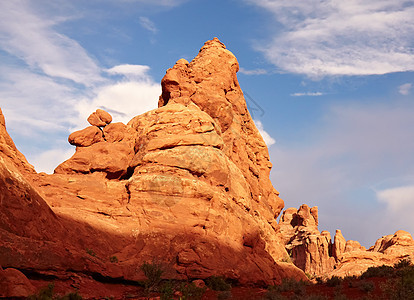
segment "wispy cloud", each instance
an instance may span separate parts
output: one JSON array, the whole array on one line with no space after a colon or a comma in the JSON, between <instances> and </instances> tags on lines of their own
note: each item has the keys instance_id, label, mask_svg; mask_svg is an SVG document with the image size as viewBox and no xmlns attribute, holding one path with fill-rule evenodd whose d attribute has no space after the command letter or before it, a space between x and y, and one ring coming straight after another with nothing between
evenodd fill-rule
<instances>
[{"instance_id":1,"label":"wispy cloud","mask_svg":"<svg viewBox=\"0 0 414 300\"><path fill-rule=\"evenodd\" d=\"M146 17L141 17L143 16L139 17L139 22L142 27L154 34L157 33L158 30L154 23L148 18Z\"/></svg>"},{"instance_id":2,"label":"wispy cloud","mask_svg":"<svg viewBox=\"0 0 414 300\"><path fill-rule=\"evenodd\" d=\"M400 94L405 95L405 96L410 94L412 86L412 84L410 83L406 83L399 86L398 90Z\"/></svg>"},{"instance_id":3,"label":"wispy cloud","mask_svg":"<svg viewBox=\"0 0 414 300\"><path fill-rule=\"evenodd\" d=\"M321 92L297 92L299 93L294 93L290 95L296 97L307 96L321 96L325 94Z\"/></svg>"},{"instance_id":4,"label":"wispy cloud","mask_svg":"<svg viewBox=\"0 0 414 300\"><path fill-rule=\"evenodd\" d=\"M299 0L244 0L250 3L264 8L273 14L277 29L267 42L261 43L257 48L277 67L288 72L304 74L313 77L318 77L328 75L367 75L414 70L414 37L412 33L414 29L414 5L413 1L403 0L388 1L382 0L356 0L348 1L326 0L303 1Z\"/></svg>"},{"instance_id":5,"label":"wispy cloud","mask_svg":"<svg viewBox=\"0 0 414 300\"><path fill-rule=\"evenodd\" d=\"M241 74L248 75L262 75L267 74L269 73L265 70L263 69L255 69L249 70L242 67L240 67L239 71Z\"/></svg>"},{"instance_id":6,"label":"wispy cloud","mask_svg":"<svg viewBox=\"0 0 414 300\"><path fill-rule=\"evenodd\" d=\"M0 47L8 53L24 61L32 70L41 72L48 76L68 79L81 84L89 86L102 80L99 68L95 62L81 46L74 40L64 35L58 33L53 28L59 18L49 19L42 18L32 13L30 5L25 1L0 1Z\"/></svg>"}]
</instances>

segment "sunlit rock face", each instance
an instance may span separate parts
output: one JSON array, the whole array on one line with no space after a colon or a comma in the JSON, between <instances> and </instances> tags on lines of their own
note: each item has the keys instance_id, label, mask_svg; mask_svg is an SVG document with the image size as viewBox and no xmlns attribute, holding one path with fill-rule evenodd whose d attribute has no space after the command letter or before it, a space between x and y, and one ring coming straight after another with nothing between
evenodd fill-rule
<instances>
[{"instance_id":1,"label":"sunlit rock face","mask_svg":"<svg viewBox=\"0 0 414 300\"><path fill-rule=\"evenodd\" d=\"M350 240L346 240L341 231L337 229L333 241L329 232L325 231L319 232L318 227L318 207L311 208L304 203L299 209L293 208L288 208L283 211L279 224L280 230L284 244L292 262L306 273L315 277L323 277L328 278L332 276L338 276L342 277L355 275L359 276L370 267L380 266L384 264L391 266L403 259L414 259L414 241L410 233L401 230L392 235L385 236L377 240L374 246L370 247L368 250L357 241Z\"/></svg>"},{"instance_id":2,"label":"sunlit rock face","mask_svg":"<svg viewBox=\"0 0 414 300\"><path fill-rule=\"evenodd\" d=\"M144 277L137 266L154 259L166 262L171 269L168 277L180 279L193 279L220 275L237 280L243 284L279 284L284 276L306 280L305 274L292 264L283 262L287 255L276 219L283 207L283 202L269 180L271 166L267 148L250 115L237 80L238 63L235 57L216 37L204 45L195 59L190 63L181 59L166 74L162 81L162 94L159 100L159 108L135 117L128 124L112 123L112 118L106 111L98 110L87 118L91 126L71 134L68 141L77 148L73 157L59 165L52 175L36 174L8 140L1 143L8 146L9 152L0 152L1 157L7 156L10 162L1 174L5 180L21 180L15 189L2 190L2 194L7 195L7 209L1 211L7 217L0 219L0 245L6 254L0 257L0 265L46 273L60 274L65 272L96 273L108 278L139 280ZM15 214L11 207L30 221L10 227ZM38 218L29 219L34 204ZM108 257L117 257L116 263L110 261Z\"/></svg>"}]
</instances>

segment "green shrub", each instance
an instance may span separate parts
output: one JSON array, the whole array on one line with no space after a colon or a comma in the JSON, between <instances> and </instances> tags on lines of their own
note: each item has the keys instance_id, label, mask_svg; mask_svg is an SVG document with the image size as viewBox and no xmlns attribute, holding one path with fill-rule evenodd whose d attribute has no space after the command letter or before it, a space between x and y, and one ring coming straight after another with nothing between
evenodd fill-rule
<instances>
[{"instance_id":1,"label":"green shrub","mask_svg":"<svg viewBox=\"0 0 414 300\"><path fill-rule=\"evenodd\" d=\"M284 278L283 277L281 285L271 286L270 286L268 290L281 293L282 292L293 292L297 295L304 295L306 291L306 282L301 281L297 281L291 278Z\"/></svg>"},{"instance_id":2,"label":"green shrub","mask_svg":"<svg viewBox=\"0 0 414 300\"><path fill-rule=\"evenodd\" d=\"M291 259L291 257L287 256L285 257L283 257L281 261L282 262L289 263L293 263Z\"/></svg>"},{"instance_id":3,"label":"green shrub","mask_svg":"<svg viewBox=\"0 0 414 300\"><path fill-rule=\"evenodd\" d=\"M175 298L173 298L174 294L174 286L172 282L170 281L166 281L166 282L162 284L159 291L161 295L160 294L160 299L163 300L170 300Z\"/></svg>"},{"instance_id":4,"label":"green shrub","mask_svg":"<svg viewBox=\"0 0 414 300\"><path fill-rule=\"evenodd\" d=\"M366 293L372 292L375 288L375 286L373 282L369 281L360 281L358 285L359 290L360 290Z\"/></svg>"},{"instance_id":5,"label":"green shrub","mask_svg":"<svg viewBox=\"0 0 414 300\"><path fill-rule=\"evenodd\" d=\"M42 289L37 293L39 294L32 295L27 298L30 300L51 300L53 299L53 295L54 285L55 284L52 283L48 284L48 287Z\"/></svg>"},{"instance_id":6,"label":"green shrub","mask_svg":"<svg viewBox=\"0 0 414 300\"><path fill-rule=\"evenodd\" d=\"M220 291L218 294L217 298L219 299L217 300L224 300L229 299L233 296L232 295L231 291Z\"/></svg>"},{"instance_id":7,"label":"green shrub","mask_svg":"<svg viewBox=\"0 0 414 300\"><path fill-rule=\"evenodd\" d=\"M161 281L161 278L164 273L164 267L162 263L158 263L154 261L151 263L144 262L140 267L144 274L147 278L148 279L144 282L146 291L149 292L153 291L157 288L158 288Z\"/></svg>"},{"instance_id":8,"label":"green shrub","mask_svg":"<svg viewBox=\"0 0 414 300\"><path fill-rule=\"evenodd\" d=\"M382 265L383 266L373 267L369 267L361 276L362 279L377 277L392 277L394 274L394 268L390 266Z\"/></svg>"},{"instance_id":9,"label":"green shrub","mask_svg":"<svg viewBox=\"0 0 414 300\"><path fill-rule=\"evenodd\" d=\"M231 290L231 284L227 283L222 277L212 276L208 278L207 277L206 283L209 288L216 291L226 291Z\"/></svg>"},{"instance_id":10,"label":"green shrub","mask_svg":"<svg viewBox=\"0 0 414 300\"><path fill-rule=\"evenodd\" d=\"M96 257L96 256L95 252L91 249L86 249L86 253L94 257Z\"/></svg>"},{"instance_id":11,"label":"green shrub","mask_svg":"<svg viewBox=\"0 0 414 300\"><path fill-rule=\"evenodd\" d=\"M118 258L115 256L111 256L110 258L110 262L113 263L118 263Z\"/></svg>"},{"instance_id":12,"label":"green shrub","mask_svg":"<svg viewBox=\"0 0 414 300\"><path fill-rule=\"evenodd\" d=\"M397 263L394 264L394 269L402 269L412 266L412 263L410 259L408 258L404 259L402 259Z\"/></svg>"},{"instance_id":13,"label":"green shrub","mask_svg":"<svg viewBox=\"0 0 414 300\"><path fill-rule=\"evenodd\" d=\"M179 290L181 291L182 295L180 298L182 300L196 300L201 299L204 294L206 290L206 288L201 288L197 287L194 283L182 283Z\"/></svg>"},{"instance_id":14,"label":"green shrub","mask_svg":"<svg viewBox=\"0 0 414 300\"><path fill-rule=\"evenodd\" d=\"M267 300L287 300L287 298L280 294L282 293L276 289L268 289L266 293L265 298Z\"/></svg>"},{"instance_id":15,"label":"green shrub","mask_svg":"<svg viewBox=\"0 0 414 300\"><path fill-rule=\"evenodd\" d=\"M332 277L326 280L326 284L330 287L334 287L339 286L342 282L342 278L341 278L337 276L332 276Z\"/></svg>"},{"instance_id":16,"label":"green shrub","mask_svg":"<svg viewBox=\"0 0 414 300\"><path fill-rule=\"evenodd\" d=\"M64 296L54 295L54 284L50 283L47 288L40 290L38 294L32 295L27 298L30 300L82 300L82 297L76 292L72 292L65 295Z\"/></svg>"},{"instance_id":17,"label":"green shrub","mask_svg":"<svg viewBox=\"0 0 414 300\"><path fill-rule=\"evenodd\" d=\"M334 300L348 300L347 296L341 293L339 293L334 296Z\"/></svg>"},{"instance_id":18,"label":"green shrub","mask_svg":"<svg viewBox=\"0 0 414 300\"><path fill-rule=\"evenodd\" d=\"M321 277L316 277L317 284L323 284L324 282L323 278Z\"/></svg>"}]
</instances>

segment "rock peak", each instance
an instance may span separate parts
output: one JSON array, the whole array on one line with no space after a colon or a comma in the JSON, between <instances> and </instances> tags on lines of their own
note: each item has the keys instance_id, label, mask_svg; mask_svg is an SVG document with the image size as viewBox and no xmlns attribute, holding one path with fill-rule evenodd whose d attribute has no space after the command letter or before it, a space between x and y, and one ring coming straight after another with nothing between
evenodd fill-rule
<instances>
[{"instance_id":1,"label":"rock peak","mask_svg":"<svg viewBox=\"0 0 414 300\"><path fill-rule=\"evenodd\" d=\"M215 37L211 40L209 40L205 42L203 47L199 50L201 51L205 49L211 48L214 47L226 49L226 48L225 44L220 41L217 37Z\"/></svg>"}]
</instances>

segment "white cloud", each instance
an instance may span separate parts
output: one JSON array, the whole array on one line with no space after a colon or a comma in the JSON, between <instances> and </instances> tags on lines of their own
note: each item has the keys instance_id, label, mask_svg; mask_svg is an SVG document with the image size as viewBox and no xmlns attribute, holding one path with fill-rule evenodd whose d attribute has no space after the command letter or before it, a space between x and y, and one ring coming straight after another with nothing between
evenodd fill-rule
<instances>
[{"instance_id":1,"label":"white cloud","mask_svg":"<svg viewBox=\"0 0 414 300\"><path fill-rule=\"evenodd\" d=\"M403 95L409 95L412 87L412 84L410 83L406 83L399 86L399 93Z\"/></svg>"},{"instance_id":2,"label":"white cloud","mask_svg":"<svg viewBox=\"0 0 414 300\"><path fill-rule=\"evenodd\" d=\"M158 30L155 25L149 18L140 16L142 17L139 17L139 21L141 26L147 30L154 34L157 33Z\"/></svg>"},{"instance_id":3,"label":"white cloud","mask_svg":"<svg viewBox=\"0 0 414 300\"><path fill-rule=\"evenodd\" d=\"M254 122L258 130L261 135L267 146L268 147L269 147L276 143L275 139L270 136L269 133L264 130L264 127L261 121L259 120L254 120Z\"/></svg>"},{"instance_id":4,"label":"white cloud","mask_svg":"<svg viewBox=\"0 0 414 300\"><path fill-rule=\"evenodd\" d=\"M412 217L412 212L414 209L414 185L404 186L377 191L376 195L379 201L385 203L387 210L391 212L391 219L389 220L398 226L398 228L409 231L414 232L414 220Z\"/></svg>"},{"instance_id":5,"label":"white cloud","mask_svg":"<svg viewBox=\"0 0 414 300\"><path fill-rule=\"evenodd\" d=\"M75 82L89 86L102 80L99 68L94 61L80 44L72 39L55 31L53 27L59 18L54 19L46 18L42 18L34 14L26 1L0 1L0 47L10 54L22 60L33 70L38 70L51 77L58 77L71 80Z\"/></svg>"},{"instance_id":6,"label":"white cloud","mask_svg":"<svg viewBox=\"0 0 414 300\"><path fill-rule=\"evenodd\" d=\"M139 78L139 79L144 77L150 69L149 66L141 65L122 64L124 65L119 65L106 70L107 73L111 74L124 75L128 77Z\"/></svg>"},{"instance_id":7,"label":"white cloud","mask_svg":"<svg viewBox=\"0 0 414 300\"><path fill-rule=\"evenodd\" d=\"M76 109L79 113L78 119L74 123L78 126L82 126L89 115L98 108L105 109L113 115L113 121L126 123L135 116L158 107L158 98L161 93L161 85L154 82L147 80L149 81L123 81L104 86L96 90L96 94L92 100L88 99L85 99L76 104Z\"/></svg>"},{"instance_id":8,"label":"white cloud","mask_svg":"<svg viewBox=\"0 0 414 300\"><path fill-rule=\"evenodd\" d=\"M405 186L377 191L376 194L379 201L386 203L388 208L394 213L399 215L403 219L406 221L411 220L414 225L414 219L412 219L412 212L414 209L414 185L409 186Z\"/></svg>"},{"instance_id":9,"label":"white cloud","mask_svg":"<svg viewBox=\"0 0 414 300\"><path fill-rule=\"evenodd\" d=\"M257 46L258 50L262 51L271 62L282 70L295 73L306 74L312 77L318 77L326 75L359 75L382 74L393 72L414 71L414 37L412 33L414 29L414 6L412 1L404 0L387 1L383 0L352 0L348 1L332 0L314 0L310 1L292 0L245 0L250 3L264 8L272 13L277 24L277 30L268 41Z\"/></svg>"},{"instance_id":10,"label":"white cloud","mask_svg":"<svg viewBox=\"0 0 414 300\"><path fill-rule=\"evenodd\" d=\"M248 75L262 75L267 74L269 73L265 70L263 69L255 69L249 70L242 67L240 67L239 71L241 74Z\"/></svg>"},{"instance_id":11,"label":"white cloud","mask_svg":"<svg viewBox=\"0 0 414 300\"><path fill-rule=\"evenodd\" d=\"M297 97L304 96L320 96L324 95L323 93L319 92L305 92L299 93L300 92L291 94L291 96Z\"/></svg>"}]
</instances>

